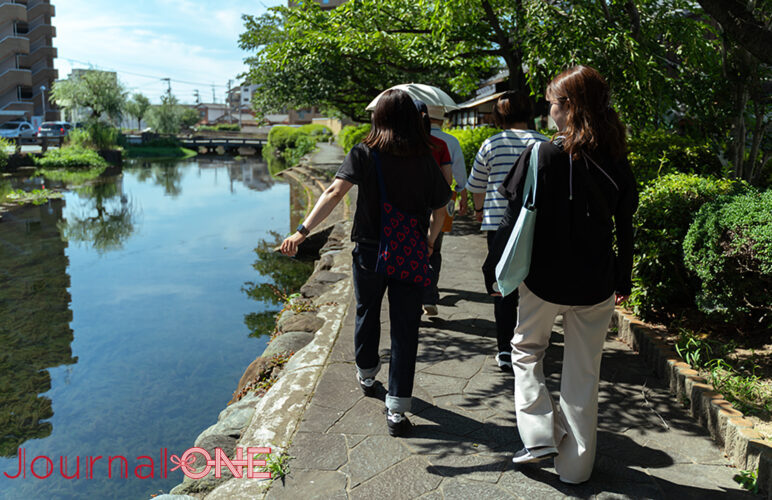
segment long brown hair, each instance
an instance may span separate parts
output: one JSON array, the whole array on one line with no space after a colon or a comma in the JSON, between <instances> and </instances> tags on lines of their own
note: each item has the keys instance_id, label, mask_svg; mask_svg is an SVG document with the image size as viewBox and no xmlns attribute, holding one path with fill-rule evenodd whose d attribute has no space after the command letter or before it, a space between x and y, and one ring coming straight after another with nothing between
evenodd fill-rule
<instances>
[{"instance_id":1,"label":"long brown hair","mask_svg":"<svg viewBox=\"0 0 772 500\"><path fill-rule=\"evenodd\" d=\"M431 143L412 98L404 91L397 89L391 89L386 91L380 96L372 116L372 129L362 142L369 147L378 151L400 156L412 156L430 153Z\"/></svg>"},{"instance_id":2,"label":"long brown hair","mask_svg":"<svg viewBox=\"0 0 772 500\"><path fill-rule=\"evenodd\" d=\"M558 133L564 138L563 149L575 158L579 157L581 151L591 154L595 152L605 153L615 160L623 157L626 151L625 129L616 113L609 105L610 89L602 75L595 68L580 65L571 68L561 73L551 81L546 90L546 100L557 101L561 107L566 107L566 128Z\"/></svg>"}]
</instances>

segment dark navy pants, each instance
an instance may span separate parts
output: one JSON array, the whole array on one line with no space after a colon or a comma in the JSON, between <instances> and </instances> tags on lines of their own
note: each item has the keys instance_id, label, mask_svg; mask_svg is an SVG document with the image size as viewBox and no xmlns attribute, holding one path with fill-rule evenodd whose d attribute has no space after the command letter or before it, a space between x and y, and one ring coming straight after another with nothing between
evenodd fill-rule
<instances>
[{"instance_id":1,"label":"dark navy pants","mask_svg":"<svg viewBox=\"0 0 772 500\"><path fill-rule=\"evenodd\" d=\"M405 283L376 272L377 247L357 243L353 252L353 278L356 301L356 312L354 337L356 367L361 378L373 378L380 369L379 347L381 322L380 317L381 305L384 294L388 289L391 348L388 389L385 405L393 412L410 411L417 353L419 324L422 312L421 303L423 287Z\"/></svg>"},{"instance_id":2,"label":"dark navy pants","mask_svg":"<svg viewBox=\"0 0 772 500\"><path fill-rule=\"evenodd\" d=\"M429 286L423 288L423 298L422 303L428 305L437 305L439 300L438 281L442 263L441 249L444 236L442 235L445 233L440 232L434 243L432 255L429 258L429 263L432 270L431 277L432 281Z\"/></svg>"}]
</instances>

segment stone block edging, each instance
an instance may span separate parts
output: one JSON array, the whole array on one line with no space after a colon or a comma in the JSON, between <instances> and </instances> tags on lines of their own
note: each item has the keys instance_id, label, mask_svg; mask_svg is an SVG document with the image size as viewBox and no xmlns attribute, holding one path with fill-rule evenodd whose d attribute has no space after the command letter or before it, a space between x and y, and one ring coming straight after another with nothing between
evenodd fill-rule
<instances>
[{"instance_id":1,"label":"stone block edging","mask_svg":"<svg viewBox=\"0 0 772 500\"><path fill-rule=\"evenodd\" d=\"M758 470L758 485L760 490L767 493L767 498L772 500L772 443L764 440L748 419L729 402L703 377L679 356L672 347L654 329L635 317L617 309L612 316L612 325L617 327L619 337L645 358L647 362L669 386L671 392L679 399L688 404L691 415L706 429L717 444L722 447L729 460L740 470Z\"/></svg>"}]
</instances>

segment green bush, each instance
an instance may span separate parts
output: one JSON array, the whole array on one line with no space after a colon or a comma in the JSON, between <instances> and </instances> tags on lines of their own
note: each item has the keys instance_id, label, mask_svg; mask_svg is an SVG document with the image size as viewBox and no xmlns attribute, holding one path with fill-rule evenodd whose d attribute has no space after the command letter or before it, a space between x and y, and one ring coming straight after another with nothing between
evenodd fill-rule
<instances>
[{"instance_id":1,"label":"green bush","mask_svg":"<svg viewBox=\"0 0 772 500\"><path fill-rule=\"evenodd\" d=\"M634 174L640 185L646 185L652 180L670 173L686 173L704 176L727 177L727 172L707 142L678 135L668 131L660 130L644 134L628 139L628 157Z\"/></svg>"},{"instance_id":2,"label":"green bush","mask_svg":"<svg viewBox=\"0 0 772 500\"><path fill-rule=\"evenodd\" d=\"M0 170L4 169L7 166L10 154L9 151L13 151L15 148L15 144L9 140L4 138L0 138Z\"/></svg>"},{"instance_id":3,"label":"green bush","mask_svg":"<svg viewBox=\"0 0 772 500\"><path fill-rule=\"evenodd\" d=\"M298 130L302 133L307 134L319 140L326 140L332 133L326 126L319 124L308 124L301 126Z\"/></svg>"},{"instance_id":4,"label":"green bush","mask_svg":"<svg viewBox=\"0 0 772 500\"><path fill-rule=\"evenodd\" d=\"M197 130L202 131L233 131L237 132L241 130L239 124L227 124L223 123L221 124L217 124L212 126L206 125L199 126Z\"/></svg>"},{"instance_id":5,"label":"green bush","mask_svg":"<svg viewBox=\"0 0 772 500\"><path fill-rule=\"evenodd\" d=\"M487 126L467 129L458 128L444 130L458 139L460 143L464 158L468 176L474 164L474 159L482 144L486 139L502 131L503 130Z\"/></svg>"},{"instance_id":6,"label":"green bush","mask_svg":"<svg viewBox=\"0 0 772 500\"><path fill-rule=\"evenodd\" d=\"M696 215L683 242L684 260L687 269L700 278L701 287L695 300L700 310L725 320L740 323L747 321L767 329L772 328L772 189L762 193L754 192L724 197L704 205Z\"/></svg>"},{"instance_id":7,"label":"green bush","mask_svg":"<svg viewBox=\"0 0 772 500\"><path fill-rule=\"evenodd\" d=\"M159 136L143 143L141 147L166 148L174 148L181 147L181 144L178 138L174 136Z\"/></svg>"},{"instance_id":8,"label":"green bush","mask_svg":"<svg viewBox=\"0 0 772 500\"><path fill-rule=\"evenodd\" d=\"M268 162L269 170L274 173L297 164L301 157L315 150L317 139L301 127L274 126L269 133L268 138L268 143L263 147L262 154L264 159Z\"/></svg>"},{"instance_id":9,"label":"green bush","mask_svg":"<svg viewBox=\"0 0 772 500\"><path fill-rule=\"evenodd\" d=\"M357 144L361 142L369 133L371 129L371 124L365 123L366 124L354 125L346 125L341 131L338 136L338 141L346 154Z\"/></svg>"},{"instance_id":10,"label":"green bush","mask_svg":"<svg viewBox=\"0 0 772 500\"><path fill-rule=\"evenodd\" d=\"M748 188L747 184L727 179L712 179L690 174L670 174L657 179L641 192L639 205L633 221L635 229L634 250L633 293L631 297L631 305L635 313L644 318L650 318L654 312L663 308L692 307L699 284L695 276L685 269L683 255L683 242L694 216L703 204L723 194L737 194Z\"/></svg>"},{"instance_id":11,"label":"green bush","mask_svg":"<svg viewBox=\"0 0 772 500\"><path fill-rule=\"evenodd\" d=\"M84 128L72 130L67 137L67 143L72 146L100 150L114 149L119 143L120 130L110 125L100 122L91 120Z\"/></svg>"},{"instance_id":12,"label":"green bush","mask_svg":"<svg viewBox=\"0 0 772 500\"><path fill-rule=\"evenodd\" d=\"M34 159L35 165L42 168L92 167L105 167L109 165L96 151L79 146L67 146L62 148L49 150L41 157Z\"/></svg>"}]
</instances>

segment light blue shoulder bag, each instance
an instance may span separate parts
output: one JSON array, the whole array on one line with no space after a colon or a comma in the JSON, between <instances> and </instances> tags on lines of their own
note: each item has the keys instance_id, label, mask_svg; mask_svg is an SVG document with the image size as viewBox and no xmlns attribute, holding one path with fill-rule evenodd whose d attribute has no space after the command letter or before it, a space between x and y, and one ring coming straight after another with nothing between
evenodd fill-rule
<instances>
[{"instance_id":1,"label":"light blue shoulder bag","mask_svg":"<svg viewBox=\"0 0 772 500\"><path fill-rule=\"evenodd\" d=\"M538 154L540 143L536 143L531 151L529 165L523 190L523 203L522 207L502 255L495 269L498 288L503 297L515 291L528 275L530 267L537 211L535 205L536 200L538 169Z\"/></svg>"}]
</instances>

